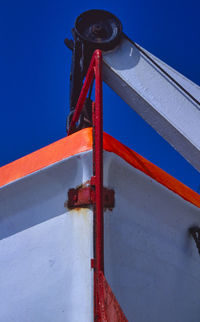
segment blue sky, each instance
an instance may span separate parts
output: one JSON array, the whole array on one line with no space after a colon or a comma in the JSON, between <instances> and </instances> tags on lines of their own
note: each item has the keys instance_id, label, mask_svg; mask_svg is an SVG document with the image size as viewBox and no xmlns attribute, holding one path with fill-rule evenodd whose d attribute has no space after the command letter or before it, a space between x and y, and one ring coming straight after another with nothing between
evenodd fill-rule
<instances>
[{"instance_id":1,"label":"blue sky","mask_svg":"<svg viewBox=\"0 0 200 322\"><path fill-rule=\"evenodd\" d=\"M1 2L0 25L1 34L0 85L1 90L0 155L0 165L3 165L55 141L65 136L66 117L69 110L69 78L71 59L71 53L64 45L64 37L70 37L75 18L83 11L96 8L108 10L118 16L123 25L124 32L132 39L200 86L200 44L199 37L200 31L199 22L200 2L196 0L186 1L153 1L149 0L131 1L80 1L48 0L8 1ZM184 159L112 91L105 84L104 89L104 130L195 190L200 192L200 174L187 163Z\"/></svg>"}]
</instances>

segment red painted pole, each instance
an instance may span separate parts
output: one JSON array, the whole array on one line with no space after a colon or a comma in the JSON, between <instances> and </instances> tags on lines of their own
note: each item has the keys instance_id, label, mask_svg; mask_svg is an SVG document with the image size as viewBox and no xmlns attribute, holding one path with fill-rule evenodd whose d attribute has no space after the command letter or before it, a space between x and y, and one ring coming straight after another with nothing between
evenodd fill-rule
<instances>
[{"instance_id":1,"label":"red painted pole","mask_svg":"<svg viewBox=\"0 0 200 322\"><path fill-rule=\"evenodd\" d=\"M100 50L95 50L95 76L96 80L95 93L95 104L94 127L95 127L94 134L94 143L95 147L94 152L94 166L95 178L96 200L96 237L95 235L96 243L95 241L96 247L96 270L104 272L104 258L103 235L103 202L102 198L103 192L103 121L102 98L102 77L101 73L102 61L102 54Z\"/></svg>"},{"instance_id":2,"label":"red painted pole","mask_svg":"<svg viewBox=\"0 0 200 322\"><path fill-rule=\"evenodd\" d=\"M103 117L102 94L102 53L100 50L96 50L93 55L91 61L76 107L74 113L72 120L69 127L68 135L71 133L75 125L78 120L86 98L94 73L96 81L95 88L95 102L93 106L93 178L91 183L94 187L95 191L95 202L93 206L94 228L94 258L95 262L94 269L94 321L100 321L101 312L99 292L99 275L104 272L104 221L103 198Z\"/></svg>"},{"instance_id":3,"label":"red painted pole","mask_svg":"<svg viewBox=\"0 0 200 322\"><path fill-rule=\"evenodd\" d=\"M95 78L96 81L95 86L95 102L93 110L93 172L94 178L95 194L96 198L93 210L94 222L94 257L95 261L94 274L94 321L100 321L100 312L101 310L100 306L99 287L99 273L104 271L104 222L103 213L104 215L103 206L103 117L102 94L102 54L100 50L96 50L94 54L95 60L94 64Z\"/></svg>"}]
</instances>

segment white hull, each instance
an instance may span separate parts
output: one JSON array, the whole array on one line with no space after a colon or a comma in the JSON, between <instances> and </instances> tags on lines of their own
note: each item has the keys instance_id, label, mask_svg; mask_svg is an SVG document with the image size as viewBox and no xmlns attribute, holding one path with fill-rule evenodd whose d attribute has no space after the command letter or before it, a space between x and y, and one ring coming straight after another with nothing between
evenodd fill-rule
<instances>
[{"instance_id":1,"label":"white hull","mask_svg":"<svg viewBox=\"0 0 200 322\"><path fill-rule=\"evenodd\" d=\"M200 210L174 193L131 166L117 156L112 155L109 170L109 176L108 180L115 191L116 205L113 211L105 213L105 275L128 320L139 322L185 322L199 322L200 284L200 257L194 241L188 233L188 228L194 225L200 225Z\"/></svg>"},{"instance_id":2,"label":"white hull","mask_svg":"<svg viewBox=\"0 0 200 322\"><path fill-rule=\"evenodd\" d=\"M87 322L93 320L93 273L90 267L90 262L93 255L93 215L91 210L87 209L67 211L64 206L67 196L68 189L80 183L85 174L82 159L89 157L87 155L80 158L74 157L54 166L45 169L5 187L1 192L0 255L0 322L34 322L38 321L45 322L62 322L66 321L73 322Z\"/></svg>"},{"instance_id":3,"label":"white hull","mask_svg":"<svg viewBox=\"0 0 200 322\"><path fill-rule=\"evenodd\" d=\"M0 321L5 322L51 322L86 322L93 321L93 270L90 265L93 254L93 214L91 209L83 208L69 211L64 206L69 188L74 188L90 179L92 175L92 151L86 151L62 160L2 187L0 195L1 208L0 219ZM194 241L187 231L192 225L200 225L200 208L170 190L133 166L114 153L104 151L104 186L115 190L115 208L111 211L107 210L104 215L105 276L128 320L136 322L199 322L200 284L200 258Z\"/></svg>"}]
</instances>

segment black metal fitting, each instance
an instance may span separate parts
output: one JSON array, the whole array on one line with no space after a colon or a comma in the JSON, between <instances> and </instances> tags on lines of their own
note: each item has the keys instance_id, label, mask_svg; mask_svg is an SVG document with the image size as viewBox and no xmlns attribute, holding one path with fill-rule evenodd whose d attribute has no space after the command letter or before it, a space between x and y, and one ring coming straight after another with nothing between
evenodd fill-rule
<instances>
[{"instance_id":1,"label":"black metal fitting","mask_svg":"<svg viewBox=\"0 0 200 322\"><path fill-rule=\"evenodd\" d=\"M77 17L74 28L72 30L73 40L65 38L65 44L72 52L72 61L70 79L70 113L69 117L71 118L75 109L82 87L84 78L86 75L90 62L93 53L96 49L100 49L106 51L114 49L118 44L121 38L122 32L122 25L118 18L106 11L102 10L89 10ZM91 126L93 120L81 115L79 124L76 130L86 127ZM82 113L86 111L87 116L92 114L86 110L91 109L90 96L87 104L87 100ZM86 118L88 122L81 121ZM67 123L69 124L69 119Z\"/></svg>"},{"instance_id":2,"label":"black metal fitting","mask_svg":"<svg viewBox=\"0 0 200 322\"><path fill-rule=\"evenodd\" d=\"M198 250L198 251L200 255L200 227L196 226L191 227L189 228L189 232L192 236L196 244L196 246Z\"/></svg>"}]
</instances>

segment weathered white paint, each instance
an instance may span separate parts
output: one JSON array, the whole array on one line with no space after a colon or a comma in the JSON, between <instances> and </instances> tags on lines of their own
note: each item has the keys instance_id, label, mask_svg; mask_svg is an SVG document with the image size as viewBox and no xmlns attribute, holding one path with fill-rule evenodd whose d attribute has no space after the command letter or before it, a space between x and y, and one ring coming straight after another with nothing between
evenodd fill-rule
<instances>
[{"instance_id":1,"label":"weathered white paint","mask_svg":"<svg viewBox=\"0 0 200 322\"><path fill-rule=\"evenodd\" d=\"M86 209L68 211L64 207L68 189L77 186L92 176L92 151L69 158L10 184L0 189L0 321L7 322L65 322L86 322L93 321L93 273L90 266L90 261L93 256L93 225L92 210ZM200 209L194 206L141 172L135 169L113 153L104 152L104 185L115 190L115 210L105 212L105 275L125 314L130 322L170 322L174 321L189 322L199 322L200 282L199 274L200 268L200 258L194 242L188 233L188 228L194 224L200 225Z\"/></svg>"},{"instance_id":2,"label":"weathered white paint","mask_svg":"<svg viewBox=\"0 0 200 322\"><path fill-rule=\"evenodd\" d=\"M200 106L197 104L183 92L166 76L145 57L135 46L135 45L126 39L122 39L121 44L113 51L104 54L103 75L104 81L128 104L164 138L192 164L200 172ZM200 87L193 83L182 75L146 51L151 57L155 59L157 63L198 100L200 101Z\"/></svg>"},{"instance_id":3,"label":"weathered white paint","mask_svg":"<svg viewBox=\"0 0 200 322\"><path fill-rule=\"evenodd\" d=\"M119 157L111 153L106 153L106 176L106 180L110 188L115 189L115 209L111 212L107 211L104 216L105 224L105 275L125 314L129 321L140 322L179 322L198 322L200 309L200 257L194 241L188 233L188 228L194 225L200 225L200 209L194 206L138 170L129 165Z\"/></svg>"},{"instance_id":4,"label":"weathered white paint","mask_svg":"<svg viewBox=\"0 0 200 322\"><path fill-rule=\"evenodd\" d=\"M91 209L84 209L69 211L63 206L67 198L68 189L75 187L90 178L92 169L91 154L81 154L58 163L41 171L35 173L5 187L0 192L0 315L0 322L34 322L38 321L45 322L87 322L93 320L93 273L91 267L91 258L93 258L93 217Z\"/></svg>"}]
</instances>

